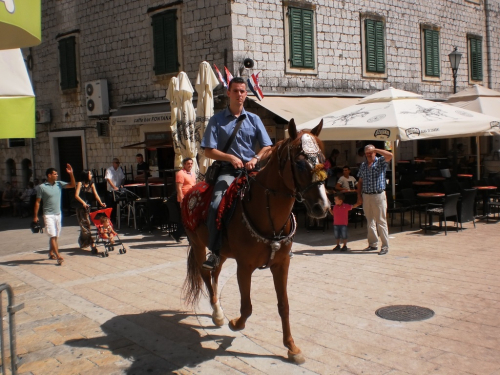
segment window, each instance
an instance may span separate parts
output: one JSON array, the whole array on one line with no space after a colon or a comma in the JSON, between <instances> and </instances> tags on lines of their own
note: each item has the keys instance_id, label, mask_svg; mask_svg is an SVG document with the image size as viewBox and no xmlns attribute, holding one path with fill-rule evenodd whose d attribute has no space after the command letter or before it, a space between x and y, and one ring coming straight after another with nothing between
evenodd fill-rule
<instances>
[{"instance_id":1,"label":"window","mask_svg":"<svg viewBox=\"0 0 500 375\"><path fill-rule=\"evenodd\" d=\"M177 14L176 10L171 10L152 16L153 36L154 60L154 71L156 75L159 75L178 72L180 66L178 56L177 29Z\"/></svg>"},{"instance_id":2,"label":"window","mask_svg":"<svg viewBox=\"0 0 500 375\"><path fill-rule=\"evenodd\" d=\"M384 22L380 20L365 19L364 25L365 37L365 66L366 72L375 73L385 73L385 43L384 28L385 30Z\"/></svg>"},{"instance_id":3,"label":"window","mask_svg":"<svg viewBox=\"0 0 500 375\"><path fill-rule=\"evenodd\" d=\"M8 146L9 148L18 147L24 147L25 145L25 139L23 138L12 138L8 140Z\"/></svg>"},{"instance_id":4,"label":"window","mask_svg":"<svg viewBox=\"0 0 500 375\"><path fill-rule=\"evenodd\" d=\"M470 79L474 81L483 81L483 69L482 46L482 39L475 37L469 37L469 54L470 58L469 63L470 75Z\"/></svg>"},{"instance_id":5,"label":"window","mask_svg":"<svg viewBox=\"0 0 500 375\"><path fill-rule=\"evenodd\" d=\"M440 59L439 36L439 31L435 30L427 29L423 29L424 57L424 76L431 77L440 77Z\"/></svg>"},{"instance_id":6,"label":"window","mask_svg":"<svg viewBox=\"0 0 500 375\"><path fill-rule=\"evenodd\" d=\"M59 52L60 74L60 81L61 89L64 90L76 88L78 87L77 72L76 45L76 36L72 36L59 40Z\"/></svg>"},{"instance_id":7,"label":"window","mask_svg":"<svg viewBox=\"0 0 500 375\"><path fill-rule=\"evenodd\" d=\"M289 24L290 46L290 66L293 68L304 68L315 69L314 27L314 14L313 10L289 7Z\"/></svg>"}]
</instances>

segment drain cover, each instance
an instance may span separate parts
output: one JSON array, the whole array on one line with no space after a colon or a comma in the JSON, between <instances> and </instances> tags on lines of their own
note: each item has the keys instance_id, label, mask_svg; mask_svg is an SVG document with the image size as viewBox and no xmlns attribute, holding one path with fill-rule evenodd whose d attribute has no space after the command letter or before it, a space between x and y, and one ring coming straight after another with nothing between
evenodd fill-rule
<instances>
[{"instance_id":1,"label":"drain cover","mask_svg":"<svg viewBox=\"0 0 500 375\"><path fill-rule=\"evenodd\" d=\"M379 309L375 312L377 316L384 319L396 321L419 321L428 319L434 316L434 311L428 308L410 305L396 305L390 306L383 307Z\"/></svg>"}]
</instances>

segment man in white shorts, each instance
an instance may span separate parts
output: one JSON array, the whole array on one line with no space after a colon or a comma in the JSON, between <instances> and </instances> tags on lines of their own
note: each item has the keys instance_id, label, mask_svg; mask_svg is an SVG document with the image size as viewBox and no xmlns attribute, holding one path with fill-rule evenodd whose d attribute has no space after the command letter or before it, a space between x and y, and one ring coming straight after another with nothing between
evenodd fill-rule
<instances>
[{"instance_id":1,"label":"man in white shorts","mask_svg":"<svg viewBox=\"0 0 500 375\"><path fill-rule=\"evenodd\" d=\"M58 174L55 168L50 168L46 170L47 181L41 184L37 192L33 221L38 224L38 213L41 199L43 202L43 215L46 232L50 238L49 245L49 259L57 259L58 264L62 264L64 260L59 254L58 249L58 238L61 232L61 221L62 217L61 212L61 192L63 188L74 188L76 184L71 164L67 164L66 172L70 175L70 183L58 181Z\"/></svg>"}]
</instances>

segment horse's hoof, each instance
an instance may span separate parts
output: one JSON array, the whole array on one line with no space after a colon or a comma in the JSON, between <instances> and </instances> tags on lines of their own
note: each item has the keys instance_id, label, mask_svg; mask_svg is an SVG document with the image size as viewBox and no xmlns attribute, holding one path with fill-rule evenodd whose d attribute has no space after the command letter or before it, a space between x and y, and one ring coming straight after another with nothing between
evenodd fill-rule
<instances>
[{"instance_id":1,"label":"horse's hoof","mask_svg":"<svg viewBox=\"0 0 500 375\"><path fill-rule=\"evenodd\" d=\"M239 331L244 329L244 325L242 328L237 328L234 323L233 321L230 321L228 325L231 330L234 331Z\"/></svg>"},{"instance_id":2,"label":"horse's hoof","mask_svg":"<svg viewBox=\"0 0 500 375\"><path fill-rule=\"evenodd\" d=\"M290 361L298 365L305 363L305 358L301 352L295 354L290 351L288 351L288 357Z\"/></svg>"},{"instance_id":3,"label":"horse's hoof","mask_svg":"<svg viewBox=\"0 0 500 375\"><path fill-rule=\"evenodd\" d=\"M212 320L215 325L219 327L222 327L224 324L224 318L218 318L220 319L213 317L212 316Z\"/></svg>"}]
</instances>

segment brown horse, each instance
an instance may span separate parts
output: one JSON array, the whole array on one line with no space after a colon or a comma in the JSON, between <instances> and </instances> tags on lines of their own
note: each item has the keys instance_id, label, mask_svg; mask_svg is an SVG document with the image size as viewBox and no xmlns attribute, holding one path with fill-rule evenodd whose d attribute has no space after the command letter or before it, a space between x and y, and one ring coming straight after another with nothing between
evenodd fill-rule
<instances>
[{"instance_id":1,"label":"brown horse","mask_svg":"<svg viewBox=\"0 0 500 375\"><path fill-rule=\"evenodd\" d=\"M203 283L205 283L213 310L212 319L215 325L222 326L224 322L224 315L218 299L217 284L222 265L227 258L234 258L237 263L237 277L241 298L240 317L229 321L229 327L235 331L242 330L252 311L250 295L252 273L263 266L269 266L273 276L278 302L278 309L282 320L283 342L288 349L288 357L297 364L304 363L304 357L292 338L289 321L289 306L287 292L287 281L291 247L296 225L292 210L295 200L304 202L309 215L315 218L325 218L329 203L323 182L326 177L322 164L324 160L321 141L317 138L323 126L322 122L311 131L297 133L295 124L292 118L288 126L289 138L280 142L273 148L267 164L254 178L250 178L250 188L243 198L236 201L236 206L233 216L224 232L221 251L221 260L219 266L211 272L201 267L206 258L206 247L209 238L207 226L202 224L194 231L186 230L191 247L188 256L188 269L184 288L187 301L195 304L200 297Z\"/></svg>"}]
</instances>

